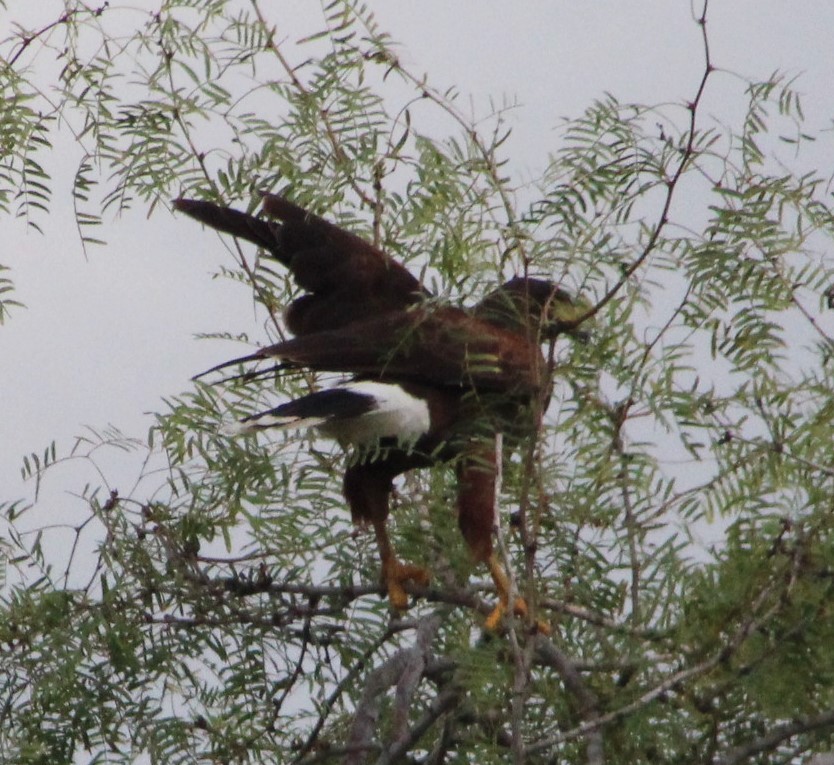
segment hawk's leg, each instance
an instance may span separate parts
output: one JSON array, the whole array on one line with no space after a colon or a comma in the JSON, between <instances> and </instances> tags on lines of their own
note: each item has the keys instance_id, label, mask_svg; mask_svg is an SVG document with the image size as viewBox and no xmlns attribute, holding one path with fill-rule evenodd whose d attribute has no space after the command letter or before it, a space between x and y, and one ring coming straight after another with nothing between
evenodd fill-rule
<instances>
[{"instance_id":1,"label":"hawk's leg","mask_svg":"<svg viewBox=\"0 0 834 765\"><path fill-rule=\"evenodd\" d=\"M498 435L493 440L487 439L478 444L458 465L459 490L458 495L458 517L460 529L476 561L486 563L498 594L498 603L486 619L485 626L488 630L497 631L510 607L510 580L504 568L493 550L492 537L496 514L496 498L500 481L500 467L502 439ZM523 597L515 596L511 610L516 616L526 617L529 609ZM536 621L538 632L546 634L551 630L545 622Z\"/></svg>"},{"instance_id":2,"label":"hawk's leg","mask_svg":"<svg viewBox=\"0 0 834 765\"><path fill-rule=\"evenodd\" d=\"M402 584L410 581L424 586L429 584L430 576L427 569L398 561L394 552L389 538L384 520L374 520L373 524L379 549L382 566L382 579L388 590L389 601L392 607L400 611L406 610L408 605L408 598Z\"/></svg>"},{"instance_id":3,"label":"hawk's leg","mask_svg":"<svg viewBox=\"0 0 834 765\"><path fill-rule=\"evenodd\" d=\"M417 566L402 563L397 560L386 529L386 520L389 513L390 495L393 489L393 477L403 471L403 465L390 459L350 465L346 471L344 479L344 492L350 506L354 522L362 524L371 523L374 529L382 563L382 578L388 591L391 607L401 611L407 608L409 600L402 584L410 581L427 586L430 578L427 570Z\"/></svg>"}]
</instances>

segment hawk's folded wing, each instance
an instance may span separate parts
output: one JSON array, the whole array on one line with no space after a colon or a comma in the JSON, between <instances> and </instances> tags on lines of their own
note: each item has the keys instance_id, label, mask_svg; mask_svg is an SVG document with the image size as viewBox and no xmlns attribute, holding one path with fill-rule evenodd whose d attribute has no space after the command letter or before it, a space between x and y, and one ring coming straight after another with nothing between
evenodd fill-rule
<instances>
[{"instance_id":1,"label":"hawk's folded wing","mask_svg":"<svg viewBox=\"0 0 834 765\"><path fill-rule=\"evenodd\" d=\"M546 378L545 364L539 347L519 335L477 318L458 308L426 306L404 311L393 312L335 329L304 336L265 347L254 353L222 364L210 371L238 364L273 359L318 371L338 372L383 380L398 380L436 386L471 389L477 393L495 393L530 396L541 390Z\"/></svg>"}]
</instances>

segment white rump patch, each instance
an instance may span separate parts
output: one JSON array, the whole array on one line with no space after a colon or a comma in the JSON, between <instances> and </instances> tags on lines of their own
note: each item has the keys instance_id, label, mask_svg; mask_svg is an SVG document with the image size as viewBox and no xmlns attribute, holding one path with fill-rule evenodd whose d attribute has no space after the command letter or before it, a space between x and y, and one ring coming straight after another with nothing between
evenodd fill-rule
<instances>
[{"instance_id":1,"label":"white rump patch","mask_svg":"<svg viewBox=\"0 0 834 765\"><path fill-rule=\"evenodd\" d=\"M430 415L427 401L410 394L398 385L369 381L354 381L338 386L349 391L374 398L373 410L358 417L341 419L331 419L318 426L323 435L354 446L369 446L384 438L395 438L404 444L412 444L430 430Z\"/></svg>"},{"instance_id":2,"label":"white rump patch","mask_svg":"<svg viewBox=\"0 0 834 765\"><path fill-rule=\"evenodd\" d=\"M361 447L372 446L381 439L394 438L404 445L413 444L430 430L430 415L427 401L410 394L398 385L369 381L353 381L336 386L342 390L370 399L368 412L352 417L338 416L306 417L280 416L267 412L242 421L224 423L219 430L225 435L234 436L265 429L316 428L326 437L335 439L344 445Z\"/></svg>"}]
</instances>

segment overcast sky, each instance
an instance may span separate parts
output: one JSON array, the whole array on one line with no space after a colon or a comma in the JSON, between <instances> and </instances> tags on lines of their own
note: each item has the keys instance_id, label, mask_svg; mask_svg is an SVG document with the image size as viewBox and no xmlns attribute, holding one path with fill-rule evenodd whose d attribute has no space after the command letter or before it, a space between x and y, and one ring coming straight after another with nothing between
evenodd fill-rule
<instances>
[{"instance_id":1,"label":"overcast sky","mask_svg":"<svg viewBox=\"0 0 834 765\"><path fill-rule=\"evenodd\" d=\"M162 409L161 398L187 389L191 375L223 358L226 350L215 343L194 340L194 334L235 328L259 335L248 292L211 279L210 274L230 257L215 238L195 232L195 224L160 211L147 220L140 210L109 223L104 234L109 246L90 250L86 261L75 230L69 193L57 191L43 236L27 230L21 223L2 219L0 261L12 267L18 299L26 304L0 332L0 502L31 492L18 478L22 454L43 449L53 438L64 451L86 424L98 428L112 423L130 435L144 437L151 422L146 412ZM683 103L693 96L704 65L700 33L687 0L551 0L544 2L418 0L367 0L381 25L401 44L400 57L411 71L426 72L438 90L453 85L463 94L471 94L477 112L486 113L490 98L515 97L521 104L512 117L515 134L509 149L512 171L521 179L537 176L557 145L559 120L577 116L593 100L607 91L626 101ZM834 117L834 3L829 0L713 0L708 23L713 62L719 68L762 79L778 69L797 76L811 130L831 125ZM711 81L705 111L727 123L743 110L742 82L724 73ZM275 0L268 4L284 39L297 39L310 31L310 14L317 12L318 3ZM9 10L0 12L0 37L6 37L12 19L30 4L24 0L9 0ZM37 12L46 19L58 17L64 5L57 0L38 0ZM132 0L131 7L153 9L159 2ZM820 167L834 160L821 156Z\"/></svg>"}]
</instances>

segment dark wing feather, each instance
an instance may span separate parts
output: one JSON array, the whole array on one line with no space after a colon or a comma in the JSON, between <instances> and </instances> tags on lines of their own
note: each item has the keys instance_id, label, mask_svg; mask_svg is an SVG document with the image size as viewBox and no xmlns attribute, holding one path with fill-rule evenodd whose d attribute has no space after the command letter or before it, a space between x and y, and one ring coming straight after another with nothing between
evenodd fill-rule
<instances>
[{"instance_id":1,"label":"dark wing feather","mask_svg":"<svg viewBox=\"0 0 834 765\"><path fill-rule=\"evenodd\" d=\"M473 317L462 310L446 307L432 310L427 308L393 313L354 323L348 326L281 342L229 363L237 364L269 359L276 359L319 371L340 372L383 380L409 381L422 384L472 389L477 392L530 396L541 390L545 382L545 363L538 346L519 335Z\"/></svg>"},{"instance_id":2,"label":"dark wing feather","mask_svg":"<svg viewBox=\"0 0 834 765\"><path fill-rule=\"evenodd\" d=\"M281 223L266 221L242 212L204 201L181 199L174 201L174 207L213 228L257 244L289 269L298 285L307 292L288 307L286 315L287 325L294 335L303 335L334 329L384 313L407 308L426 298L429 293L410 272L382 251L360 237L348 232L282 197L267 194L264 198L264 212Z\"/></svg>"},{"instance_id":3,"label":"dark wing feather","mask_svg":"<svg viewBox=\"0 0 834 765\"><path fill-rule=\"evenodd\" d=\"M275 224L237 210L201 200L179 198L173 202L174 209L187 215L216 230L253 243L266 250L275 258L285 265L290 265L280 247L279 227Z\"/></svg>"}]
</instances>

